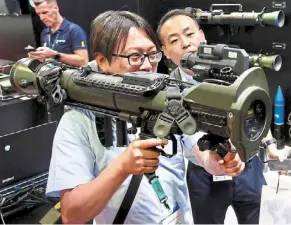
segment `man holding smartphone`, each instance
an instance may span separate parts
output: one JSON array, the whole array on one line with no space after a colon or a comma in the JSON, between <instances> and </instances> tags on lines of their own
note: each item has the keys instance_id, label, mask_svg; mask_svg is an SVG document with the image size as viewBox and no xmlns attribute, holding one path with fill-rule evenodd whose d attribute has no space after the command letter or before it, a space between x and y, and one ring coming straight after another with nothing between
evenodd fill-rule
<instances>
[{"instance_id":1,"label":"man holding smartphone","mask_svg":"<svg viewBox=\"0 0 291 225\"><path fill-rule=\"evenodd\" d=\"M61 16L59 12L59 8L57 4L56 0L33 0L35 12L39 15L41 21L45 24L46 28L42 31L41 36L41 47L37 48L36 50L32 49L29 50L29 57L35 58L41 61L48 59L54 59L59 61L73 66L80 67L87 64L88 62L87 37L83 29L78 25L71 22Z\"/></svg>"}]
</instances>

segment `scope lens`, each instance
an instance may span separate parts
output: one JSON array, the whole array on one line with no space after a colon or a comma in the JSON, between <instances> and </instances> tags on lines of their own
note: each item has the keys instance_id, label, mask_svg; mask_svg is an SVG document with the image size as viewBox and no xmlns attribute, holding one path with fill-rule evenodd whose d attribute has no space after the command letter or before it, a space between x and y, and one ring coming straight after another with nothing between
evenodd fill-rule
<instances>
[{"instance_id":1,"label":"scope lens","mask_svg":"<svg viewBox=\"0 0 291 225\"><path fill-rule=\"evenodd\" d=\"M281 56L277 55L277 57L276 55L273 61L273 66L275 71L279 71L281 68L282 64L282 60Z\"/></svg>"},{"instance_id":2,"label":"scope lens","mask_svg":"<svg viewBox=\"0 0 291 225\"><path fill-rule=\"evenodd\" d=\"M257 100L253 102L247 111L247 112L244 118L244 130L246 137L250 140L256 140L261 134L265 125L266 113L266 109L264 103L261 101Z\"/></svg>"},{"instance_id":3,"label":"scope lens","mask_svg":"<svg viewBox=\"0 0 291 225\"><path fill-rule=\"evenodd\" d=\"M285 15L283 11L279 11L277 21L278 27L283 27L285 23Z\"/></svg>"}]
</instances>

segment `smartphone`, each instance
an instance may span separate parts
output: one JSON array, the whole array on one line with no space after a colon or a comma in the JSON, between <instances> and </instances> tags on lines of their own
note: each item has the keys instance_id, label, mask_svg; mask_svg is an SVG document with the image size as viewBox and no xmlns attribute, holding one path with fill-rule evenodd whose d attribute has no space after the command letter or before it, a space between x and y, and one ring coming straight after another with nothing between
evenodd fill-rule
<instances>
[{"instance_id":1,"label":"smartphone","mask_svg":"<svg viewBox=\"0 0 291 225\"><path fill-rule=\"evenodd\" d=\"M25 50L28 52L33 52L37 50L35 48L31 46L27 46L26 48L25 46Z\"/></svg>"}]
</instances>

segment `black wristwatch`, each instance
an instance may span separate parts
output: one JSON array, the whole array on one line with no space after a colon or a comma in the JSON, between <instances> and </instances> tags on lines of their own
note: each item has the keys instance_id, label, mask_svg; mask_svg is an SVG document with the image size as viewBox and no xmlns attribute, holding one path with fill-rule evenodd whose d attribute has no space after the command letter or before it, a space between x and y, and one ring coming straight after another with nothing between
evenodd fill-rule
<instances>
[{"instance_id":1,"label":"black wristwatch","mask_svg":"<svg viewBox=\"0 0 291 225\"><path fill-rule=\"evenodd\" d=\"M59 60L61 56L60 53L57 53L54 57L55 60Z\"/></svg>"},{"instance_id":2,"label":"black wristwatch","mask_svg":"<svg viewBox=\"0 0 291 225\"><path fill-rule=\"evenodd\" d=\"M273 138L269 140L267 140L267 141L263 143L263 147L266 149L269 145L273 144L277 144L277 140Z\"/></svg>"}]
</instances>

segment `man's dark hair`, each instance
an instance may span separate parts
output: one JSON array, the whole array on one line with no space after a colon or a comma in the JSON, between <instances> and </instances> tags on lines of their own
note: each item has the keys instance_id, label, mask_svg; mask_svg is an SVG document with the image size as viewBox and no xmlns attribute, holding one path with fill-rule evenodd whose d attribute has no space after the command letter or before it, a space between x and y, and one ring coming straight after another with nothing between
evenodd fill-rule
<instances>
[{"instance_id":1,"label":"man's dark hair","mask_svg":"<svg viewBox=\"0 0 291 225\"><path fill-rule=\"evenodd\" d=\"M143 18L136 14L128 11L114 11L110 10L103 13L99 15L93 20L91 24L90 37L90 48L93 55L98 52L102 54L110 62L111 62L113 50L121 48L123 50L125 46L130 28L134 27L141 30L145 32L148 37L153 41L157 48L159 48L159 43L157 39L154 31L147 21Z\"/></svg>"},{"instance_id":2,"label":"man's dark hair","mask_svg":"<svg viewBox=\"0 0 291 225\"><path fill-rule=\"evenodd\" d=\"M186 9L175 9L167 12L161 19L157 28L157 32L156 32L160 43L163 44L163 41L161 35L161 29L164 24L170 19L176 16L182 15L187 16L193 19L193 20L196 24L199 29L199 26L196 20L190 12L185 10Z\"/></svg>"}]
</instances>

